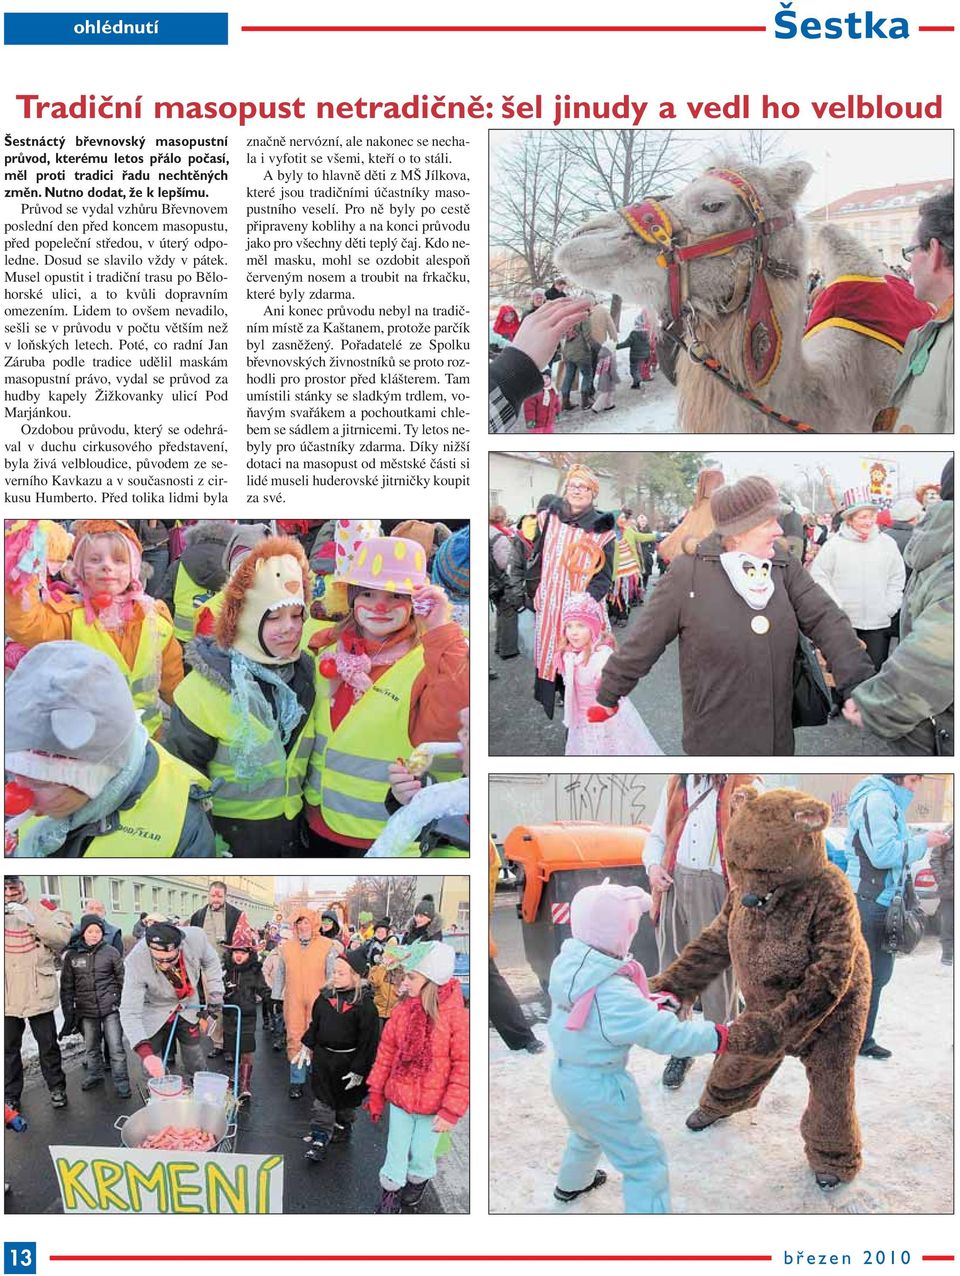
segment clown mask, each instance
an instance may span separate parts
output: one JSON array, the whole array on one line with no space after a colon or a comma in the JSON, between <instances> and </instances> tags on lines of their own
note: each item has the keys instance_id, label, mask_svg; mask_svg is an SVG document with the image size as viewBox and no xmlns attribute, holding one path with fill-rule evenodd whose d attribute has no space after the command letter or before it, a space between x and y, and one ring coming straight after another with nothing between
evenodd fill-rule
<instances>
[{"instance_id":1,"label":"clown mask","mask_svg":"<svg viewBox=\"0 0 960 1276\"><path fill-rule=\"evenodd\" d=\"M774 590L774 582L771 572L771 562L739 551L729 551L720 555L721 564L736 592L755 610L761 610L765 608Z\"/></svg>"}]
</instances>

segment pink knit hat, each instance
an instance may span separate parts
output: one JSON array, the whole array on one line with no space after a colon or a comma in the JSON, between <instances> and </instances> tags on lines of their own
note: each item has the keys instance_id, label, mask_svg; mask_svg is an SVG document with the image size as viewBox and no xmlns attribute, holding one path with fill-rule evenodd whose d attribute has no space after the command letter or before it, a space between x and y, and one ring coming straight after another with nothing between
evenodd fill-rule
<instances>
[{"instance_id":1,"label":"pink knit hat","mask_svg":"<svg viewBox=\"0 0 960 1276\"><path fill-rule=\"evenodd\" d=\"M643 915L650 910L652 902L650 895L640 887L627 887L610 883L607 878L600 884L587 887L576 893L571 904L571 929L573 937L594 948L616 957L626 957Z\"/></svg>"},{"instance_id":2,"label":"pink knit hat","mask_svg":"<svg viewBox=\"0 0 960 1276\"><path fill-rule=\"evenodd\" d=\"M587 625L594 641L598 639L605 626L605 615L601 604L586 592L570 594L564 602L562 610L562 626L571 621L576 621Z\"/></svg>"}]
</instances>

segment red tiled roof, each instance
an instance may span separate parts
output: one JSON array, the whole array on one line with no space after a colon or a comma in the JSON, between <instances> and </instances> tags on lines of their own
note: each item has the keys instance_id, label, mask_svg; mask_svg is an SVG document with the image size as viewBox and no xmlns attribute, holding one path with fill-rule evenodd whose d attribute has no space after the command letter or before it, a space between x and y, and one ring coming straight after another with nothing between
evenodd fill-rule
<instances>
[{"instance_id":1,"label":"red tiled roof","mask_svg":"<svg viewBox=\"0 0 960 1276\"><path fill-rule=\"evenodd\" d=\"M903 207L910 207L953 186L953 178L884 186L879 188L854 191L808 213L807 218L817 220L823 219L827 211L831 217L855 211L866 212L876 209L889 208L893 199L901 199Z\"/></svg>"}]
</instances>

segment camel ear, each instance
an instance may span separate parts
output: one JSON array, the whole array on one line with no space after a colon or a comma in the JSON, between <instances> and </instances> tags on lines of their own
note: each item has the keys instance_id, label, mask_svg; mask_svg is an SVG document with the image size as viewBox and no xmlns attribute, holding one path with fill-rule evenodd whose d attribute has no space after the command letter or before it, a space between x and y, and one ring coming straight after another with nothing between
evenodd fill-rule
<instances>
[{"instance_id":1,"label":"camel ear","mask_svg":"<svg viewBox=\"0 0 960 1276\"><path fill-rule=\"evenodd\" d=\"M795 807L793 812L794 820L804 828L811 831L817 831L826 827L829 822L830 809L825 803L811 800L802 803Z\"/></svg>"},{"instance_id":2,"label":"camel ear","mask_svg":"<svg viewBox=\"0 0 960 1276\"><path fill-rule=\"evenodd\" d=\"M730 809L731 817L735 814L748 803L757 799L759 795L755 788L751 786L742 786L734 791L731 797Z\"/></svg>"},{"instance_id":3,"label":"camel ear","mask_svg":"<svg viewBox=\"0 0 960 1276\"><path fill-rule=\"evenodd\" d=\"M804 161L797 160L785 163L774 168L767 176L767 182L771 195L780 206L793 206L804 191L814 171L812 165Z\"/></svg>"}]
</instances>

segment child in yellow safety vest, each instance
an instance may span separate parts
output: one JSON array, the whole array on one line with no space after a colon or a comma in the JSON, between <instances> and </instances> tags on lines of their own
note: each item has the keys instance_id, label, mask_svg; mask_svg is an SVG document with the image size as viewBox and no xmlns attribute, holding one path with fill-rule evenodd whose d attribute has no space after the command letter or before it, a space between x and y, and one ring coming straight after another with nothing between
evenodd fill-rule
<instances>
[{"instance_id":1,"label":"child in yellow safety vest","mask_svg":"<svg viewBox=\"0 0 960 1276\"><path fill-rule=\"evenodd\" d=\"M390 766L427 741L452 742L457 738L460 711L469 700L468 642L461 627L452 621L449 601L443 588L429 583L424 549L413 539L374 536L364 541L350 564L329 580L323 601L329 615L346 615L338 624L314 634L309 643L318 658L316 740L308 774L305 795L310 850L313 854L362 856L386 824ZM441 758L442 779L459 775L459 759Z\"/></svg>"},{"instance_id":2,"label":"child in yellow safety vest","mask_svg":"<svg viewBox=\"0 0 960 1276\"><path fill-rule=\"evenodd\" d=\"M139 719L122 673L106 655L75 641L49 641L26 653L6 683L5 768L12 776L19 805L30 813L9 830L7 853L22 857L205 857L215 854L214 836L204 808L208 788L204 777L151 740Z\"/></svg>"},{"instance_id":3,"label":"child in yellow safety vest","mask_svg":"<svg viewBox=\"0 0 960 1276\"><path fill-rule=\"evenodd\" d=\"M290 537L272 537L262 540L243 560L226 585L213 639L198 636L186 649L191 671L177 690L170 723L168 748L209 777L212 783L212 823L234 857L292 856L300 853L304 780L314 743L315 668L311 657L300 650L309 589L309 567L299 543Z\"/></svg>"},{"instance_id":4,"label":"child in yellow safety vest","mask_svg":"<svg viewBox=\"0 0 960 1276\"><path fill-rule=\"evenodd\" d=\"M5 627L8 636L28 648L57 639L74 639L107 655L124 675L145 727L152 736L159 735L162 724L160 700L170 701L184 674L181 648L175 638L170 613L162 602L146 595L140 576L142 549L136 534L123 520L84 519L74 523L74 542L70 571L77 594L42 594L39 589L45 554L43 531L39 527L30 542L37 569L35 576L17 570L7 553Z\"/></svg>"}]
</instances>

